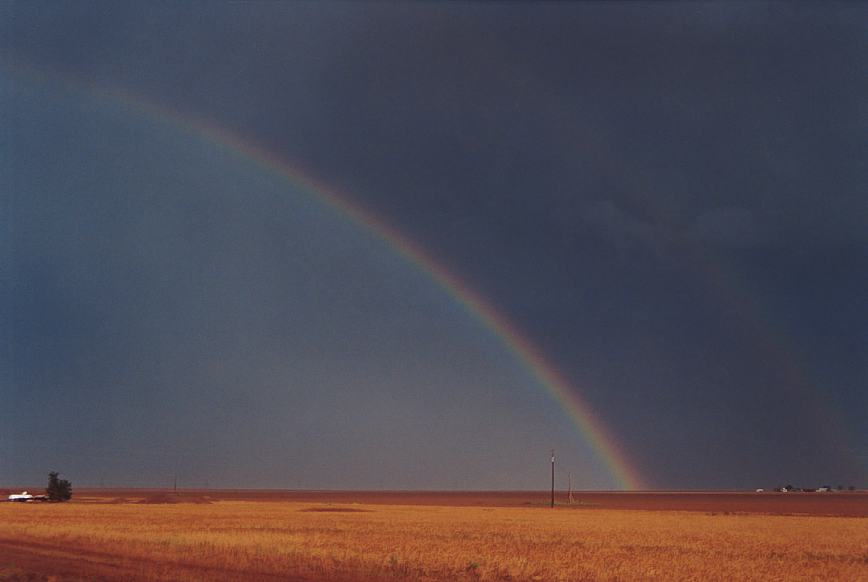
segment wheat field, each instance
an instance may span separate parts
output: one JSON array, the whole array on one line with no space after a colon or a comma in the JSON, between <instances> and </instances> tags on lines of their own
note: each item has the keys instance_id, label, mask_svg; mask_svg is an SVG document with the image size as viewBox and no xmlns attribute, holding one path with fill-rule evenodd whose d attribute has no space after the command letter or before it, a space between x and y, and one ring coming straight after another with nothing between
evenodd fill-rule
<instances>
[{"instance_id":1,"label":"wheat field","mask_svg":"<svg viewBox=\"0 0 868 582\"><path fill-rule=\"evenodd\" d=\"M60 579L237 580L245 579L334 580L509 580L517 581L640 580L868 580L868 519L856 517L829 517L573 508L461 507L242 501L220 501L208 504L138 504L134 503L0 504L0 579Z\"/></svg>"}]
</instances>

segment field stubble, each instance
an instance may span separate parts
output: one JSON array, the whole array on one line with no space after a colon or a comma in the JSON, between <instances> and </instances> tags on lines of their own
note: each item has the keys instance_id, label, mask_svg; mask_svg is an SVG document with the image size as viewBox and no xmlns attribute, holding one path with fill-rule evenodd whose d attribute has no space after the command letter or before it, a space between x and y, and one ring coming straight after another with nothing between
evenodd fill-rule
<instances>
[{"instance_id":1,"label":"field stubble","mask_svg":"<svg viewBox=\"0 0 868 582\"><path fill-rule=\"evenodd\" d=\"M374 580L543 580L547 581L660 579L701 580L868 580L868 521L864 518L592 509L338 504L273 501L219 501L209 504L99 504L81 503L34 505L0 504L0 577L22 577L28 568L15 561L29 556L45 566L44 572L71 578L128 578L178 580L223 579Z\"/></svg>"}]
</instances>

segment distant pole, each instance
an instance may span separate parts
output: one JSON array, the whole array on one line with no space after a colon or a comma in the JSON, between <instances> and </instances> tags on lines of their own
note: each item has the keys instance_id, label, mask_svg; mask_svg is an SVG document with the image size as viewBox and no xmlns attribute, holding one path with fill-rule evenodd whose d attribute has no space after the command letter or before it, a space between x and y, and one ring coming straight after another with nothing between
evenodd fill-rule
<instances>
[{"instance_id":1,"label":"distant pole","mask_svg":"<svg viewBox=\"0 0 868 582\"><path fill-rule=\"evenodd\" d=\"M555 452L553 448L551 451L551 496L550 507L554 509L555 481Z\"/></svg>"},{"instance_id":2,"label":"distant pole","mask_svg":"<svg viewBox=\"0 0 868 582\"><path fill-rule=\"evenodd\" d=\"M568 472L568 482L569 486L568 493L568 502L571 506L574 502L574 498L573 494L571 476L571 472Z\"/></svg>"}]
</instances>

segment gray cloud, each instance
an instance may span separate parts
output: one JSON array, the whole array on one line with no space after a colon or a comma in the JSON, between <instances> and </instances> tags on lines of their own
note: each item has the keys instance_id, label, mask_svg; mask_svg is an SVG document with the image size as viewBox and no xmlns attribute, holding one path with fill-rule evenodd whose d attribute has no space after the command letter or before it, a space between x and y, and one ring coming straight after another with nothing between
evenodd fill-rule
<instances>
[{"instance_id":1,"label":"gray cloud","mask_svg":"<svg viewBox=\"0 0 868 582\"><path fill-rule=\"evenodd\" d=\"M696 218L689 233L699 240L726 247L741 248L749 247L762 242L766 239L754 212L738 207L724 207L713 209L702 213Z\"/></svg>"},{"instance_id":2,"label":"gray cloud","mask_svg":"<svg viewBox=\"0 0 868 582\"><path fill-rule=\"evenodd\" d=\"M611 200L602 200L587 206L582 214L583 219L589 230L599 237L621 249L654 242L658 239L658 229L648 222L639 219L627 213Z\"/></svg>"}]
</instances>

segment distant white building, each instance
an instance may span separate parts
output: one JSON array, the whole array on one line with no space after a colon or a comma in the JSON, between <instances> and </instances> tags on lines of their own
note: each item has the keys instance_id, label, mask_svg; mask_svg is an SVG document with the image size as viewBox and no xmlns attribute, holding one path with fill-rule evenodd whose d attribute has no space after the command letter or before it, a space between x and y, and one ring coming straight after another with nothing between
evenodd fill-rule
<instances>
[{"instance_id":1,"label":"distant white building","mask_svg":"<svg viewBox=\"0 0 868 582\"><path fill-rule=\"evenodd\" d=\"M8 497L8 501L27 502L25 501L33 500L34 496L26 491L24 491L20 494L10 494Z\"/></svg>"},{"instance_id":2,"label":"distant white building","mask_svg":"<svg viewBox=\"0 0 868 582\"><path fill-rule=\"evenodd\" d=\"M10 494L7 500L10 502L23 502L44 501L48 500L48 495L35 495L31 494L24 490L21 494Z\"/></svg>"}]
</instances>

